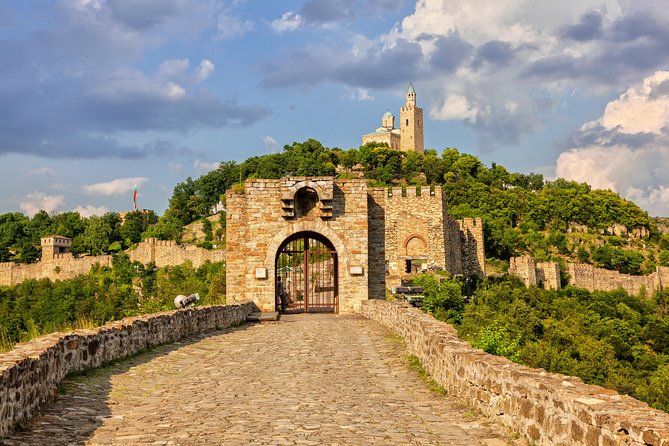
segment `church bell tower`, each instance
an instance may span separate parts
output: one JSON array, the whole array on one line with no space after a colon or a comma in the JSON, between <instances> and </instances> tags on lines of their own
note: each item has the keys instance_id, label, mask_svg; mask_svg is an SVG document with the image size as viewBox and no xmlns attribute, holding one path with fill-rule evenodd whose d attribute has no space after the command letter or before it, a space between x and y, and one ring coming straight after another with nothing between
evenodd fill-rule
<instances>
[{"instance_id":1,"label":"church bell tower","mask_svg":"<svg viewBox=\"0 0 669 446\"><path fill-rule=\"evenodd\" d=\"M416 92L411 82L406 94L406 103L404 107L401 107L400 114L400 151L415 151L419 153L424 153L423 109L416 106Z\"/></svg>"}]
</instances>

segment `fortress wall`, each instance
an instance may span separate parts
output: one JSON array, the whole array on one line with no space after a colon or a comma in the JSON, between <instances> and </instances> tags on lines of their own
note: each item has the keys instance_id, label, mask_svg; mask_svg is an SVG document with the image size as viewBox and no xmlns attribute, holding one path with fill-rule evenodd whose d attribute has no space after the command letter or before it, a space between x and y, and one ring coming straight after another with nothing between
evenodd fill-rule
<instances>
[{"instance_id":1,"label":"fortress wall","mask_svg":"<svg viewBox=\"0 0 669 446\"><path fill-rule=\"evenodd\" d=\"M460 229L461 237L461 256L463 260L463 273L485 276L485 259L484 244L483 223L481 218L466 218L461 220L457 220Z\"/></svg>"},{"instance_id":2,"label":"fortress wall","mask_svg":"<svg viewBox=\"0 0 669 446\"><path fill-rule=\"evenodd\" d=\"M534 260L529 256L525 255L520 257L511 257L510 260L509 273L518 277L522 280L526 287L537 285L536 268Z\"/></svg>"},{"instance_id":3,"label":"fortress wall","mask_svg":"<svg viewBox=\"0 0 669 446\"><path fill-rule=\"evenodd\" d=\"M112 255L88 256L76 258L70 253L54 254L52 259L44 259L39 262L31 264L20 264L12 262L6 262L0 263L0 286L12 286L27 280L47 278L53 280L64 280L88 273L94 265L110 267L112 263ZM191 245L181 246L174 241L165 241L149 238L138 244L137 249L126 251L132 261L137 261L146 265L153 261L159 267L182 264L187 260L191 261L194 267L201 267L206 261L219 262L225 260L225 252L221 250L208 250Z\"/></svg>"},{"instance_id":4,"label":"fortress wall","mask_svg":"<svg viewBox=\"0 0 669 446\"><path fill-rule=\"evenodd\" d=\"M255 308L251 303L237 306L212 306L173 311L123 319L94 329L80 330L68 333L55 333L37 338L30 342L17 345L11 352L0 354L0 439L10 433L16 426L29 420L36 414L40 406L55 397L57 386L67 374L93 368L129 356L157 345L176 341L188 336L239 325Z\"/></svg>"},{"instance_id":5,"label":"fortress wall","mask_svg":"<svg viewBox=\"0 0 669 446\"><path fill-rule=\"evenodd\" d=\"M368 228L369 278L369 298L385 298L386 280L386 259L385 238L386 234L385 211L383 206L386 193L385 189L377 188L368 190L368 204L369 224Z\"/></svg>"},{"instance_id":6,"label":"fortress wall","mask_svg":"<svg viewBox=\"0 0 669 446\"><path fill-rule=\"evenodd\" d=\"M445 254L447 249L444 230L444 205L442 192L441 188L435 188L431 193L429 187L418 188L414 187L406 187L403 192L402 188L385 189L383 209L385 216L385 239L386 251L385 256L388 263L389 271L388 280L390 285L399 285L400 278L404 273L406 252L405 243L414 236L420 236L427 244L424 251L428 264L443 268L447 267Z\"/></svg>"},{"instance_id":7,"label":"fortress wall","mask_svg":"<svg viewBox=\"0 0 669 446\"><path fill-rule=\"evenodd\" d=\"M144 264L155 262L157 267L161 267L173 265L178 265L190 260L195 268L202 266L206 261L215 262L223 261L225 258L225 253L221 250L209 250L192 245L178 245L174 240L160 240L153 238L148 238L142 242L133 250L126 251L132 261L137 261Z\"/></svg>"},{"instance_id":8,"label":"fortress wall","mask_svg":"<svg viewBox=\"0 0 669 446\"><path fill-rule=\"evenodd\" d=\"M540 285L545 289L557 289L561 288L559 265L555 262L541 262L535 263L533 259L528 255L510 258L509 274L519 277L527 287Z\"/></svg>"},{"instance_id":9,"label":"fortress wall","mask_svg":"<svg viewBox=\"0 0 669 446\"><path fill-rule=\"evenodd\" d=\"M550 373L518 365L505 358L484 353L458 338L456 330L451 326L437 320L406 303L371 300L364 302L362 314L381 323L403 338L410 353L416 355L435 381L444 387L449 393L486 415L500 420L538 445L594 445L669 446L669 414L656 410L637 400L597 386L584 384L579 378Z\"/></svg>"},{"instance_id":10,"label":"fortress wall","mask_svg":"<svg viewBox=\"0 0 669 446\"><path fill-rule=\"evenodd\" d=\"M661 273L657 272L644 276L637 276L622 274L618 272L594 267L588 264L575 263L568 266L568 271L570 276L569 283L574 286L587 289L591 291L599 290L604 291L610 291L622 288L627 292L631 294L638 294L643 286L647 296L662 287L662 277L669 277L664 267Z\"/></svg>"},{"instance_id":11,"label":"fortress wall","mask_svg":"<svg viewBox=\"0 0 669 446\"><path fill-rule=\"evenodd\" d=\"M296 233L313 232L320 234L329 240L337 252L338 264L339 314L359 312L360 302L368 298L370 279L368 256L369 241L368 188L366 180L334 180L330 177L291 177L282 179L246 179L243 194L230 189L226 194L227 212L226 284L228 302L236 303L253 301L264 311L275 311L276 276L275 269L276 255L283 242ZM319 193L319 203L306 215L294 216L294 211L299 210L299 204L294 201L295 193L308 185ZM258 270L265 272L265 277L256 277ZM361 273L354 272L360 267Z\"/></svg>"},{"instance_id":12,"label":"fortress wall","mask_svg":"<svg viewBox=\"0 0 669 446\"><path fill-rule=\"evenodd\" d=\"M558 263L554 262L540 262L536 264L537 281L543 283L544 289L552 289L556 290L561 288L560 271Z\"/></svg>"}]
</instances>

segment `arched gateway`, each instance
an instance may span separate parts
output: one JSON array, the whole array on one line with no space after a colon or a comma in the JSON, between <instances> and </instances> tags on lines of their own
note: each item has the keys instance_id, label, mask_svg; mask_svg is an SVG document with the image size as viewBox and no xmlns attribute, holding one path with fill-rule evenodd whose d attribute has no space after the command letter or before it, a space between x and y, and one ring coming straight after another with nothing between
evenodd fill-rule
<instances>
[{"instance_id":1,"label":"arched gateway","mask_svg":"<svg viewBox=\"0 0 669 446\"><path fill-rule=\"evenodd\" d=\"M276 309L290 313L313 312L338 312L338 257L334 246L326 237L314 232L304 231L292 235L284 241L277 252L275 263L276 291Z\"/></svg>"},{"instance_id":2,"label":"arched gateway","mask_svg":"<svg viewBox=\"0 0 669 446\"><path fill-rule=\"evenodd\" d=\"M243 188L233 188L226 193L226 299L229 304L252 302L263 312L273 312L282 307L277 299L279 282L286 292L286 311L291 312L325 311L346 314L358 313L367 299L385 298L386 290L417 273L413 267L407 273L405 268L407 261L444 269L454 274L484 274L483 229L480 220L454 221L446 214L445 198L440 189L395 188L391 189L370 187L365 179L335 179L331 177L288 177L280 179L247 179Z\"/></svg>"}]
</instances>

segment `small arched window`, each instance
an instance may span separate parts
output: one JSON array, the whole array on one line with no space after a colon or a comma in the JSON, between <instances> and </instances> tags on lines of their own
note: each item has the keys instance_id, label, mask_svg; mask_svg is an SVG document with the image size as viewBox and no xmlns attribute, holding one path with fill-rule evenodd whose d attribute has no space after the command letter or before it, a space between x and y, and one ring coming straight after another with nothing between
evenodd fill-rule
<instances>
[{"instance_id":1,"label":"small arched window","mask_svg":"<svg viewBox=\"0 0 669 446\"><path fill-rule=\"evenodd\" d=\"M406 119L406 124L407 128L409 125L409 121L410 120Z\"/></svg>"}]
</instances>

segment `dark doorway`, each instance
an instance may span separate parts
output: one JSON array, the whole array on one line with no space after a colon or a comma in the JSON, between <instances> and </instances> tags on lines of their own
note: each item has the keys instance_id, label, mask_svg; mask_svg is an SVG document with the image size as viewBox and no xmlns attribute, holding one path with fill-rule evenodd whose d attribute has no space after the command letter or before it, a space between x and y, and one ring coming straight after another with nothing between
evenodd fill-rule
<instances>
[{"instance_id":1,"label":"dark doorway","mask_svg":"<svg viewBox=\"0 0 669 446\"><path fill-rule=\"evenodd\" d=\"M311 232L300 232L286 239L280 247L276 256L275 269L276 285L275 289L276 305L277 312L282 310L281 298L285 299L285 313L320 312L338 312L338 260L336 250L328 239L319 234Z\"/></svg>"}]
</instances>

